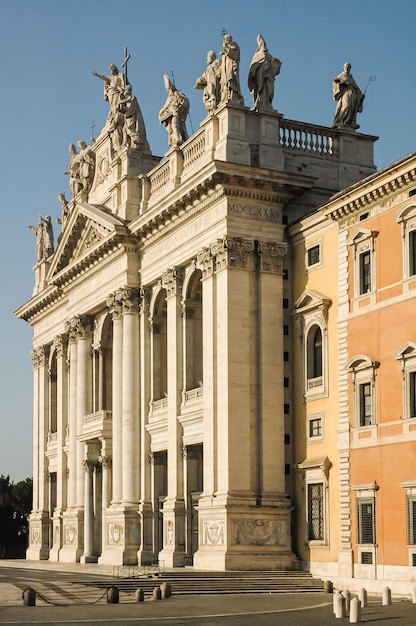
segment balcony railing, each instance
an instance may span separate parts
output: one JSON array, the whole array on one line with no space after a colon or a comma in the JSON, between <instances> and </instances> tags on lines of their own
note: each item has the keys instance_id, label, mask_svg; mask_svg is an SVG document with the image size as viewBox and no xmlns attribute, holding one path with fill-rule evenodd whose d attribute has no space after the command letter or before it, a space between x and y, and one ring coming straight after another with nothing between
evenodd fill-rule
<instances>
[{"instance_id":1,"label":"balcony railing","mask_svg":"<svg viewBox=\"0 0 416 626\"><path fill-rule=\"evenodd\" d=\"M307 389L308 391L323 386L323 377L321 376L310 379L307 380Z\"/></svg>"},{"instance_id":2,"label":"balcony railing","mask_svg":"<svg viewBox=\"0 0 416 626\"><path fill-rule=\"evenodd\" d=\"M308 124L297 121L287 120L282 119L280 127L280 143L283 147L313 153L322 156L333 156L335 153L335 144L336 132L328 128Z\"/></svg>"}]
</instances>

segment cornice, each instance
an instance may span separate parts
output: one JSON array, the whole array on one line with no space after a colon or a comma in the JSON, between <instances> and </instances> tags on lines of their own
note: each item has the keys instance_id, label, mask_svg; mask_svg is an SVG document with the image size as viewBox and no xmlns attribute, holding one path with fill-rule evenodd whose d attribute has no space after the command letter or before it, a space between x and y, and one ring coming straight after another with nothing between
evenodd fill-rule
<instances>
[{"instance_id":1,"label":"cornice","mask_svg":"<svg viewBox=\"0 0 416 626\"><path fill-rule=\"evenodd\" d=\"M413 186L416 182L416 153L414 153L398 163L376 173L364 180L334 196L332 200L321 208L327 217L335 221L343 220L353 214L366 209L370 210L375 204L385 201L387 198L404 191Z\"/></svg>"},{"instance_id":2,"label":"cornice","mask_svg":"<svg viewBox=\"0 0 416 626\"><path fill-rule=\"evenodd\" d=\"M54 286L50 286L35 297L30 300L16 311L14 313L17 318L22 319L30 323L34 319L60 302L66 297L64 292L58 287Z\"/></svg>"}]
</instances>

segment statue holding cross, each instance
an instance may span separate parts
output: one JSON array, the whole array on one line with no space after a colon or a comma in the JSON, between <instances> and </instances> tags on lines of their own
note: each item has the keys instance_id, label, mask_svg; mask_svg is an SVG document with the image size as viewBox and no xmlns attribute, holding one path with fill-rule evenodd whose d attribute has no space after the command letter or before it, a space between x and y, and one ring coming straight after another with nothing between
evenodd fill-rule
<instances>
[{"instance_id":1,"label":"statue holding cross","mask_svg":"<svg viewBox=\"0 0 416 626\"><path fill-rule=\"evenodd\" d=\"M110 109L107 119L107 122L114 121L117 115L120 96L125 87L125 75L119 71L116 65L112 64L108 67L112 75L108 76L101 75L94 71L91 73L95 76L104 81L104 99L109 101ZM125 62L126 71L127 73L127 60Z\"/></svg>"}]
</instances>

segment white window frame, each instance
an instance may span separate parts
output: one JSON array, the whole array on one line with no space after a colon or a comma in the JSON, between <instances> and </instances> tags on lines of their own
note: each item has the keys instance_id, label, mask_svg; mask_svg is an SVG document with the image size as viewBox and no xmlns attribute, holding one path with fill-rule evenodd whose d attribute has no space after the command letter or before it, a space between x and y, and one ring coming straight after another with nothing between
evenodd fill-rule
<instances>
[{"instance_id":1,"label":"white window frame","mask_svg":"<svg viewBox=\"0 0 416 626\"><path fill-rule=\"evenodd\" d=\"M305 267L307 272L323 267L323 238L314 241L306 244L305 249ZM318 262L310 264L309 261L309 253L312 249L317 247L319 250L319 258Z\"/></svg>"},{"instance_id":2,"label":"white window frame","mask_svg":"<svg viewBox=\"0 0 416 626\"><path fill-rule=\"evenodd\" d=\"M347 242L347 244L353 247L354 269L354 293L356 298L363 298L375 292L376 288L376 257L375 240L378 234L378 231L368 230L370 229L359 228L351 238ZM361 281L362 276L361 269L361 257L368 252L370 256L370 289L365 292L361 292Z\"/></svg>"},{"instance_id":3,"label":"white window frame","mask_svg":"<svg viewBox=\"0 0 416 626\"><path fill-rule=\"evenodd\" d=\"M358 559L357 568L357 576L359 575L359 571L375 572L377 567L377 503L376 494L379 489L379 487L376 482L369 484L352 486L351 490L356 492L356 504L355 509L357 534L356 541ZM360 520L358 515L359 507L363 504L370 502L373 504L373 543L360 543ZM367 564L362 562L362 553L372 553L372 563ZM364 571L360 569L364 567Z\"/></svg>"},{"instance_id":4,"label":"white window frame","mask_svg":"<svg viewBox=\"0 0 416 626\"><path fill-rule=\"evenodd\" d=\"M400 224L401 228L402 239L403 277L406 279L416 278L416 268L415 266L411 272L411 233L415 233L416 238L416 203L413 201L406 204L400 211L396 218L396 222Z\"/></svg>"},{"instance_id":5,"label":"white window frame","mask_svg":"<svg viewBox=\"0 0 416 626\"><path fill-rule=\"evenodd\" d=\"M411 377L416 375L416 343L410 341L405 343L395 355L395 359L401 361L402 383L402 419L416 419L416 412L411 410L411 405L412 403L416 405L416 382L412 390ZM412 391L414 395L412 400Z\"/></svg>"},{"instance_id":6,"label":"white window frame","mask_svg":"<svg viewBox=\"0 0 416 626\"><path fill-rule=\"evenodd\" d=\"M298 470L300 471L303 481L305 500L304 504L305 508L305 544L310 548L321 548L328 549L329 547L329 471L332 465L328 457L323 457L318 459L310 460L305 459L302 463L298 465ZM317 484L322 484L322 495L323 497L322 508L323 520L322 518L323 535L323 539L309 539L309 486Z\"/></svg>"},{"instance_id":7,"label":"white window frame","mask_svg":"<svg viewBox=\"0 0 416 626\"><path fill-rule=\"evenodd\" d=\"M366 355L356 355L348 364L347 371L352 374L352 381L354 392L354 428L374 428L377 424L377 400L376 377L376 371L380 364L379 362ZM362 386L370 383L371 393L371 424L361 424L361 392Z\"/></svg>"},{"instance_id":8,"label":"white window frame","mask_svg":"<svg viewBox=\"0 0 416 626\"><path fill-rule=\"evenodd\" d=\"M406 501L405 500L406 512L406 541L408 549L408 559L409 567L415 567L414 562L416 558L416 529L413 533L413 528L416 524L412 523L413 514L410 510L410 505L416 501L416 480L406 481L400 484L401 487L405 489Z\"/></svg>"},{"instance_id":9,"label":"white window frame","mask_svg":"<svg viewBox=\"0 0 416 626\"><path fill-rule=\"evenodd\" d=\"M311 290L305 290L295 304L295 313L296 319L301 328L303 363L303 392L305 401L326 397L328 394L328 310L332 303L330 299L315 291ZM320 327L322 338L322 375L316 379L308 379L308 336L314 325Z\"/></svg>"},{"instance_id":10,"label":"white window frame","mask_svg":"<svg viewBox=\"0 0 416 626\"><path fill-rule=\"evenodd\" d=\"M320 441L324 440L324 411L319 413L309 414L306 417L306 432L307 442L312 443L316 441ZM320 421L320 431L321 431L319 435L311 435L311 423L318 420Z\"/></svg>"}]
</instances>

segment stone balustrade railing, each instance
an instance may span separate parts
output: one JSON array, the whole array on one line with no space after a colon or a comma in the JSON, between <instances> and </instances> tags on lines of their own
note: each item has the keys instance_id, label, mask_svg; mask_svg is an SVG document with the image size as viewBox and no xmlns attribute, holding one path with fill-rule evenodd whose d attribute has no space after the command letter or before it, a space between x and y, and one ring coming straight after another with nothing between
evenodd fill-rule
<instances>
[{"instance_id":1,"label":"stone balustrade railing","mask_svg":"<svg viewBox=\"0 0 416 626\"><path fill-rule=\"evenodd\" d=\"M206 138L205 129L201 129L198 133L191 138L191 140L186 143L183 148L183 171L190 167L204 155L205 151L206 142Z\"/></svg>"},{"instance_id":2,"label":"stone balustrade railing","mask_svg":"<svg viewBox=\"0 0 416 626\"><path fill-rule=\"evenodd\" d=\"M285 148L289 148L295 150L300 150L311 153L315 153L321 156L336 156L336 142L337 132L329 128L313 125L291 120L282 119L280 126L280 144Z\"/></svg>"}]
</instances>

